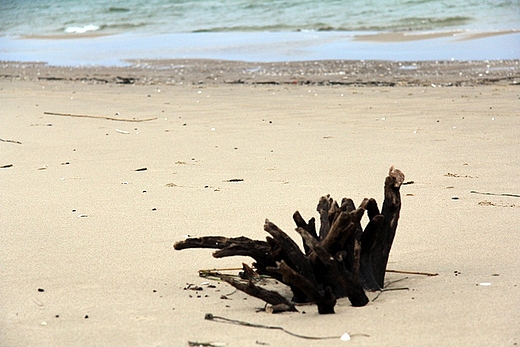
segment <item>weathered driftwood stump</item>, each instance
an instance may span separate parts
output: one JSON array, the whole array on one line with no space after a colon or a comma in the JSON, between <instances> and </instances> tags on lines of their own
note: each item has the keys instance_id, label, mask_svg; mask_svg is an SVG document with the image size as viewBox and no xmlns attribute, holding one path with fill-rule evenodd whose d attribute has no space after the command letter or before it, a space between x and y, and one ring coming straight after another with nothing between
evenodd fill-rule
<instances>
[{"instance_id":1,"label":"weathered driftwood stump","mask_svg":"<svg viewBox=\"0 0 520 347\"><path fill-rule=\"evenodd\" d=\"M254 266L258 274L268 275L289 286L294 294L291 301L276 292L267 290L255 285L253 279L245 283L230 278L222 278L238 289L263 300L273 306L273 312L296 311L294 303L314 302L317 306L319 313L334 313L334 308L337 298L347 297L353 306L364 306L369 302L364 290L377 291L383 288L386 268L390 251L396 231L401 207L400 188L404 180L404 174L399 170L391 167L384 186L384 200L381 212L375 199L364 199L357 209L351 199L344 198L340 205L327 195L320 199L317 208L320 218L319 234L313 217L307 223L297 210L292 216L297 226L296 230L303 239L304 253L290 237L267 219L263 229L270 234L265 241L253 240L246 237L230 238L219 236L211 236L187 239L173 244L176 250L191 248L209 248L218 249L212 255L217 258L231 256L249 256L255 260ZM254 275L254 271L244 263L244 276L251 279ZM366 210L369 221L363 231L360 221Z\"/></svg>"}]
</instances>

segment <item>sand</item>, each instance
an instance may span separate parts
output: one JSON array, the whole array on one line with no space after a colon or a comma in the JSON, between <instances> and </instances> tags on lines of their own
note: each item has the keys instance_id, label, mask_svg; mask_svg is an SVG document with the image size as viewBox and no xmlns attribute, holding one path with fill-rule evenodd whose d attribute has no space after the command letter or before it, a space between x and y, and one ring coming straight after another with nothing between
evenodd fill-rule
<instances>
[{"instance_id":1,"label":"sand","mask_svg":"<svg viewBox=\"0 0 520 347\"><path fill-rule=\"evenodd\" d=\"M357 41L374 42L388 43L391 42L413 42L425 40L448 37L454 37L460 40L475 40L481 38L513 34L519 32L516 30L511 30L495 31L479 33L460 31L455 31L433 32L416 33L398 32L392 32L372 34L356 35L353 39Z\"/></svg>"},{"instance_id":2,"label":"sand","mask_svg":"<svg viewBox=\"0 0 520 347\"><path fill-rule=\"evenodd\" d=\"M355 78L337 73L333 81L357 81L353 85L334 83L323 70L296 81L293 74L263 74L247 77L239 62L216 70L210 62L197 61L198 73L175 81L173 70L140 69L69 69L27 64L3 64L0 82L0 192L2 289L0 295L0 339L2 346L187 346L189 340L224 346L512 346L520 344L520 233L519 161L520 97L517 62L477 62L457 68L446 62L425 68L398 69L393 63L365 62L386 71L414 72L414 76L399 78L359 69ZM263 223L267 217L297 240L291 216L298 209L306 219L317 215L315 208L320 195L330 194L338 200L348 195L358 204L365 196L382 201L384 179L391 164L399 168L413 184L402 186L402 213L389 264L390 269L439 273L434 277L388 273L389 288L409 288L385 292L365 307L353 308L347 299L339 299L335 315L319 316L314 306L299 306L300 312L275 315L255 311L265 304L216 281L197 292L185 287L209 281L198 276L198 269L237 267L249 258L213 259L210 250L173 250L173 243L190 236L219 235L264 239ZM281 327L298 334L335 338L327 340L307 340L282 332L205 320L206 313L247 322ZM157 118L141 122L48 115L43 112L79 114L129 119ZM353 336L349 342L338 339L344 332ZM485 68L501 78L486 78ZM468 79L459 77L476 70ZM295 72L301 65L289 65Z\"/></svg>"}]
</instances>

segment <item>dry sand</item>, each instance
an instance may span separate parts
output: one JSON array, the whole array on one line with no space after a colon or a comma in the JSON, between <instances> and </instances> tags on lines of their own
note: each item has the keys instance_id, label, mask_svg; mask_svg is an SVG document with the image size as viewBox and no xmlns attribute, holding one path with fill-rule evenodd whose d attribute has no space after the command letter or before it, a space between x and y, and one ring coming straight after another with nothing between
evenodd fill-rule
<instances>
[{"instance_id":1,"label":"dry sand","mask_svg":"<svg viewBox=\"0 0 520 347\"><path fill-rule=\"evenodd\" d=\"M356 76L360 86L330 84L330 74L291 83L292 76L277 75L270 85L255 84L240 71L228 75L199 67L197 77L189 74L181 81L163 77L159 69L68 69L29 65L3 64L0 86L0 162L0 219L2 286L0 294L0 341L2 346L187 346L189 341L221 343L225 346L510 346L520 345L520 201L519 168L520 156L520 96L517 62L467 63L465 71L480 71L462 83L456 68L415 70L414 84L374 72ZM389 266L393 269L439 273L434 277L388 273L391 288L405 287L409 290L387 291L363 308L352 308L347 299L339 300L335 315L319 316L314 306L299 307L300 312L274 315L254 311L264 304L219 282L198 292L183 289L189 284L202 284L198 269L236 267L249 258L212 259L210 250L173 251L172 244L186 236L222 235L264 239L263 223L266 217L296 238L291 214L298 209L306 219L316 215L317 198L328 193L338 200L347 195L358 203L366 196L382 201L384 179L391 165L396 165L413 184L402 186L403 207ZM305 340L281 332L204 320L205 313L256 323L282 327L296 334L337 337L330 340ZM131 119L158 118L152 121L134 122L47 115L43 112L74 113ZM506 73L507 77L489 80L481 70L498 65L491 73ZM372 62L373 66L391 70L394 64ZM339 341L345 331L352 335L352 341ZM134 75L134 84L117 84ZM188 83L206 75L201 85ZM238 177L242 182L224 182Z\"/></svg>"}]
</instances>

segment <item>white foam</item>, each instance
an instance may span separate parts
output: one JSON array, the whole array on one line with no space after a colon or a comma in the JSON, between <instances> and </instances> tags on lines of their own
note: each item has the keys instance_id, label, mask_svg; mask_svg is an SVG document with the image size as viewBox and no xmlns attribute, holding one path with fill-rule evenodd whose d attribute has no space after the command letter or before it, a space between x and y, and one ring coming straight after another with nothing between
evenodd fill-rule
<instances>
[{"instance_id":1,"label":"white foam","mask_svg":"<svg viewBox=\"0 0 520 347\"><path fill-rule=\"evenodd\" d=\"M96 25L85 25L87 26L79 27L67 27L64 31L67 33L75 33L75 34L79 33L79 34L88 32L89 31L96 31L100 29L100 27Z\"/></svg>"}]
</instances>

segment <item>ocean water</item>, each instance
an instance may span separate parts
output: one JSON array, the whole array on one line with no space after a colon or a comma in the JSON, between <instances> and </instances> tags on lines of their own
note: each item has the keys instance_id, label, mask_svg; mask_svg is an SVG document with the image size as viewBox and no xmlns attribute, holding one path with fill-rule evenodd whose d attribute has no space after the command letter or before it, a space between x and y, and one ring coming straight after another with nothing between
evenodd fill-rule
<instances>
[{"instance_id":1,"label":"ocean water","mask_svg":"<svg viewBox=\"0 0 520 347\"><path fill-rule=\"evenodd\" d=\"M252 60L358 59L473 59L519 58L520 41L520 0L326 0L111 0L0 0L0 60L45 61L55 64L117 64L129 59L206 58ZM359 43L355 39L359 34L394 33L465 33L486 34L482 41L472 39L474 47L467 47L460 35L454 39L428 39L429 47L416 46L418 54L402 54L415 49L402 47L401 43L388 43L384 48L389 54L383 54L375 43ZM442 45L446 55L434 54ZM491 33L495 40L485 40ZM509 35L493 35L502 31ZM469 53L457 55L456 50Z\"/></svg>"},{"instance_id":2,"label":"ocean water","mask_svg":"<svg viewBox=\"0 0 520 347\"><path fill-rule=\"evenodd\" d=\"M73 34L89 32L95 32L111 34L130 33L168 34L173 33L221 32L345 31L432 31L458 29L488 31L520 28L520 0L378 0L178 0L87 0L0 0L0 36Z\"/></svg>"}]
</instances>

